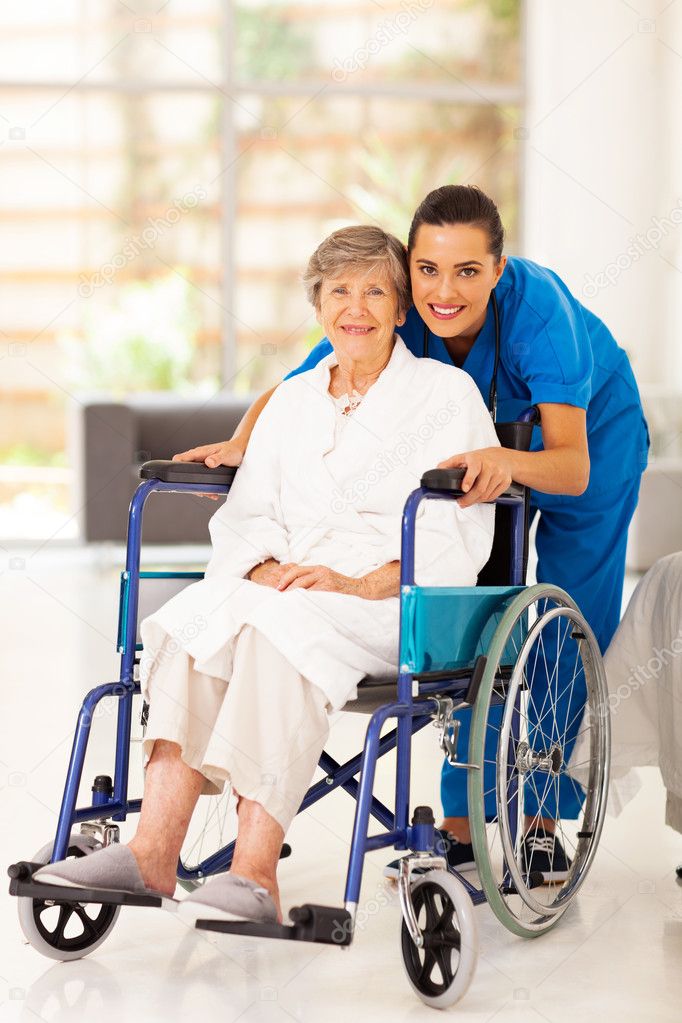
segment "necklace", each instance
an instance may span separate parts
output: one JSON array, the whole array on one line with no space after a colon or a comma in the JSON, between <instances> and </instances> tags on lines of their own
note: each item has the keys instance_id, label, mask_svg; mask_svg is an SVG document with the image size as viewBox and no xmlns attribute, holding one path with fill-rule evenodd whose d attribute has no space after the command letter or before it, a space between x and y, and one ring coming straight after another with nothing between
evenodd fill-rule
<instances>
[{"instance_id":1,"label":"necklace","mask_svg":"<svg viewBox=\"0 0 682 1023\"><path fill-rule=\"evenodd\" d=\"M346 393L338 397L332 397L341 415L348 416L360 405L363 396L358 393L354 388L350 396Z\"/></svg>"}]
</instances>

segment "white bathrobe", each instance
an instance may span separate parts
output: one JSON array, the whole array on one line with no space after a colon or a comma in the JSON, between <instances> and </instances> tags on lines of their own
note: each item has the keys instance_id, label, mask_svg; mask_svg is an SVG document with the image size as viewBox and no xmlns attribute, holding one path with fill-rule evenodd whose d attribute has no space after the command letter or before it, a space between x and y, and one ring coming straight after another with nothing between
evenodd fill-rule
<instances>
[{"instance_id":1,"label":"white bathrobe","mask_svg":"<svg viewBox=\"0 0 682 1023\"><path fill-rule=\"evenodd\" d=\"M357 696L357 683L365 677L394 675L398 665L399 597L373 600L332 592L299 588L282 592L244 579L254 566L270 558L302 565L324 565L354 579L401 557L401 515L407 495L419 486L422 473L454 453L498 445L493 424L474 381L462 370L412 355L398 336L389 363L348 420L341 418L328 391L331 368L337 361L333 352L313 369L280 383L258 420L230 493L209 522L213 551L203 580L190 585L140 624L145 653L141 665L142 690L145 694L150 665L166 634L174 636L202 672L229 681L236 637L246 622L262 632L303 676L324 690L332 710ZM421 506L417 524L416 577L421 584L473 585L491 550L494 526L494 506L478 504L463 510L453 501L428 501Z\"/></svg>"},{"instance_id":2,"label":"white bathrobe","mask_svg":"<svg viewBox=\"0 0 682 1023\"><path fill-rule=\"evenodd\" d=\"M638 583L617 630L604 656L604 663L608 686L612 736L611 779L609 809L616 816L640 788L641 783L634 768L658 764L667 792L666 823L682 833L682 552L660 558ZM570 769L572 763L583 764L588 754L585 737L578 739L569 764L569 772L580 781L585 781L584 771Z\"/></svg>"}]
</instances>

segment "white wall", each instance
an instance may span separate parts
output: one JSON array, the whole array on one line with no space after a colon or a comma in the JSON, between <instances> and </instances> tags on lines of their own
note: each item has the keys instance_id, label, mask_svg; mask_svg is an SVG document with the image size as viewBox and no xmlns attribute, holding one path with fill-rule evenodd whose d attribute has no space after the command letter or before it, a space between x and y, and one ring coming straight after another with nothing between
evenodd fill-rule
<instances>
[{"instance_id":1,"label":"white wall","mask_svg":"<svg viewBox=\"0 0 682 1023\"><path fill-rule=\"evenodd\" d=\"M525 197L524 254L556 270L584 303L602 317L631 358L640 383L682 383L682 4L661 0L573 0L567 5L548 0L528 0L528 106L525 143ZM598 275L608 272L612 279L609 283Z\"/></svg>"}]
</instances>

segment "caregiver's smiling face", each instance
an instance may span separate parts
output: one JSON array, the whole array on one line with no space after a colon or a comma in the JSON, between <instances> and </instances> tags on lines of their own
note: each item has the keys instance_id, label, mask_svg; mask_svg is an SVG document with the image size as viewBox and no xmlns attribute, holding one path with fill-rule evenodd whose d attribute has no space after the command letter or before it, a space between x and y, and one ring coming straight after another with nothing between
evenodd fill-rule
<instances>
[{"instance_id":1,"label":"caregiver's smiling face","mask_svg":"<svg viewBox=\"0 0 682 1023\"><path fill-rule=\"evenodd\" d=\"M437 225L422 224L418 229L410 256L410 271L413 300L418 312L431 331L438 337L474 336L483 328L490 293L501 275L506 263L506 257L502 257L499 263L489 249L489 237L484 229L468 224Z\"/></svg>"},{"instance_id":2,"label":"caregiver's smiling face","mask_svg":"<svg viewBox=\"0 0 682 1023\"><path fill-rule=\"evenodd\" d=\"M359 273L345 270L332 278L325 278L321 283L317 317L334 349L349 360L362 362L390 348L396 326L405 322L405 317L399 313L398 291L387 272L376 270Z\"/></svg>"}]
</instances>

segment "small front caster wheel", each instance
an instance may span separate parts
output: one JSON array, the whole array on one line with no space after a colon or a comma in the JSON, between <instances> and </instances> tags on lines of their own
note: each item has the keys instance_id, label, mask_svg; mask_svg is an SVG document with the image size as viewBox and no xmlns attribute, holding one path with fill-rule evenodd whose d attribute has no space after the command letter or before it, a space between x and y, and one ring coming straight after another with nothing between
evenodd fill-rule
<instances>
[{"instance_id":1,"label":"small front caster wheel","mask_svg":"<svg viewBox=\"0 0 682 1023\"><path fill-rule=\"evenodd\" d=\"M423 940L422 948L416 945L404 920L402 924L401 939L403 960L410 985L423 1002L434 1008L446 1008L460 1000L469 988L477 963L479 942L477 925L472 901L460 880L445 870L432 870L418 878L411 886L410 892L416 918Z\"/></svg>"},{"instance_id":2,"label":"small front caster wheel","mask_svg":"<svg viewBox=\"0 0 682 1023\"><path fill-rule=\"evenodd\" d=\"M48 958L60 961L69 961L81 958L98 948L112 931L121 909L120 905L88 903L82 904L68 900L51 903L43 899L28 897L17 897L20 926L28 943L39 952ZM95 838L74 833L70 837L67 858L85 856L102 847ZM50 862L53 843L47 843L31 858L31 862L46 864Z\"/></svg>"}]
</instances>

